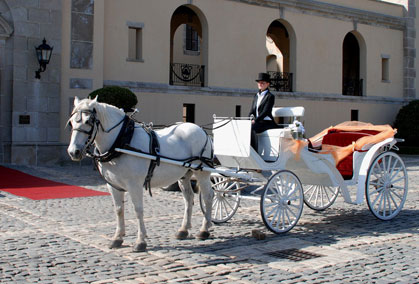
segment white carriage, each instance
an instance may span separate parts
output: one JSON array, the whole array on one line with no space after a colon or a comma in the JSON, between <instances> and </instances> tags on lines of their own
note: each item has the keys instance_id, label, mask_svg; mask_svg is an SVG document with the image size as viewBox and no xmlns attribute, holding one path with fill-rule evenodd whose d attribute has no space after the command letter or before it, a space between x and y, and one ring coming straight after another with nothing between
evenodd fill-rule
<instances>
[{"instance_id":1,"label":"white carriage","mask_svg":"<svg viewBox=\"0 0 419 284\"><path fill-rule=\"evenodd\" d=\"M355 141L363 137L374 136L378 133L361 127L355 127L356 131L328 129L313 141L302 139L301 134L291 122L302 117L304 113L304 107L274 108L273 115L276 121L284 124L285 128L271 129L259 134L259 154L250 145L251 122L249 118L236 118L214 117L214 153L220 164L212 174L212 185L214 192L212 219L215 223L225 222L232 218L238 208L242 198L260 199L261 218L268 229L277 234L289 231L296 225L302 213L304 203L313 210L324 210L333 204L340 191L346 203L361 204L366 199L369 208L373 215L382 220L389 220L398 215L406 200L408 185L407 172L403 161L393 150L397 150L396 144L397 140L391 135L383 138L373 139L374 143L364 143L359 149L355 149ZM345 146L351 153L337 163L336 152L321 150L322 144L327 145ZM250 195L245 196L240 193L248 185L254 186ZM201 208L205 213L205 207L201 203Z\"/></svg>"},{"instance_id":2,"label":"white carriage","mask_svg":"<svg viewBox=\"0 0 419 284\"><path fill-rule=\"evenodd\" d=\"M138 252L146 250L145 229L143 214L143 186L147 189L166 186L178 181L182 188L185 205L184 217L180 228L176 234L177 239L186 239L191 225L191 218L193 202L193 193L190 183L192 175L197 179L202 193L200 197L204 217L197 239L209 239L209 222L225 222L233 216L239 206L243 184L257 185L253 193L259 192L261 214L264 223L274 234L290 231L297 223L302 213L304 202L314 210L323 210L330 206L341 191L346 202L357 204L363 203L364 194L371 212L379 219L390 220L399 213L406 199L408 185L406 169L402 160L392 149L396 149L393 128L384 126L378 133L372 128L356 127L328 129L310 141L304 140L300 132L302 128L295 123L282 128L268 130L259 136L260 154L250 147L251 119L215 118L214 129L214 152L221 166L213 168L212 141L201 127L190 123L173 125L156 132L148 126L137 123L116 107L88 99L79 100L76 96L73 111L68 122L72 128L71 139L67 150L72 160L79 161L88 153L94 159L112 194L117 221L117 226L110 248L121 247L125 232L124 213L124 192L128 191L132 199L138 223L138 235L132 250ZM274 119L287 118L293 120L303 116L304 108L275 108L273 112ZM355 197L351 196L348 186L356 186ZM333 151L334 145L343 147L343 151Z\"/></svg>"}]
</instances>

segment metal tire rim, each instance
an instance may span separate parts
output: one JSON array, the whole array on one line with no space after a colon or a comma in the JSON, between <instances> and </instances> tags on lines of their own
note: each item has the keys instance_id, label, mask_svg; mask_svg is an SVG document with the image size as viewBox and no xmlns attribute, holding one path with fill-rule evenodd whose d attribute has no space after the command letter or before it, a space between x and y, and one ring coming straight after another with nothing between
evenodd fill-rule
<instances>
[{"instance_id":1,"label":"metal tire rim","mask_svg":"<svg viewBox=\"0 0 419 284\"><path fill-rule=\"evenodd\" d=\"M269 230L277 234L288 232L290 230L296 225L302 213L304 201L303 194L303 188L301 182L295 174L286 170L278 172L271 176L264 188L261 198L260 204L260 208L263 222Z\"/></svg>"},{"instance_id":2,"label":"metal tire rim","mask_svg":"<svg viewBox=\"0 0 419 284\"><path fill-rule=\"evenodd\" d=\"M212 207L212 213L211 215L213 223L222 223L226 222L232 218L235 214L240 204L240 191L236 190L241 186L238 182L229 181L229 179L225 177L217 175L212 175L211 178L212 188L214 192ZM200 193L200 205L202 211L205 215L206 209Z\"/></svg>"},{"instance_id":3,"label":"metal tire rim","mask_svg":"<svg viewBox=\"0 0 419 284\"><path fill-rule=\"evenodd\" d=\"M406 168L401 158L395 152L384 152L377 156L369 168L367 178L365 192L368 206L373 215L379 219L384 220L390 220L399 214L405 202L407 196L408 180Z\"/></svg>"}]
</instances>

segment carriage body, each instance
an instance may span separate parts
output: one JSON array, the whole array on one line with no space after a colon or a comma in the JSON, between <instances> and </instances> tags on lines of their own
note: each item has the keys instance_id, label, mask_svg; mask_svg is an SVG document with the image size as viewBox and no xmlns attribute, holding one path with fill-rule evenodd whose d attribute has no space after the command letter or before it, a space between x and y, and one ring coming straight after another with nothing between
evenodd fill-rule
<instances>
[{"instance_id":1,"label":"carriage body","mask_svg":"<svg viewBox=\"0 0 419 284\"><path fill-rule=\"evenodd\" d=\"M283 233L294 227L302 213L303 202L314 210L324 210L333 204L340 191L345 202L360 205L366 200L371 211L375 217L384 220L392 219L399 213L405 201L407 193L407 174L403 161L393 150L397 141L393 136L373 144L368 144L350 154L345 160L338 164L332 154L319 153L310 147L311 141L295 139L291 122L296 119L301 119L304 113L304 108L300 107L274 108L273 113L276 122L286 122L283 128L271 129L258 135L259 147L257 152L250 146L251 118L226 118L214 117L214 153L223 168L228 172L222 176L216 174L214 188L216 192L213 209L213 221L224 222L232 217L231 211L235 214L240 200L240 190L244 188L240 183L252 183L260 186L251 192L257 194L260 199L262 218L267 228L275 233ZM371 134L362 132L349 134L343 131L341 133L322 137L323 142L332 143L332 139L351 139L347 136L360 137ZM229 172L244 173L245 179L239 180L227 178ZM283 184L290 190L285 195L281 188ZM224 126L217 128L220 124Z\"/></svg>"}]
</instances>

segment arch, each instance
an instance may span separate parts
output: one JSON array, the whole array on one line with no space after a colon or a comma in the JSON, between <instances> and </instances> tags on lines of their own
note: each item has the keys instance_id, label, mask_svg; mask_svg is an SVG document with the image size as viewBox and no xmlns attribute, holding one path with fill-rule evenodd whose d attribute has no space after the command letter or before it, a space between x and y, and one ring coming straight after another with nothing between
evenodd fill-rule
<instances>
[{"instance_id":1,"label":"arch","mask_svg":"<svg viewBox=\"0 0 419 284\"><path fill-rule=\"evenodd\" d=\"M272 66L267 64L267 69L268 73L271 71L279 71L280 74L273 72L279 79L282 87L276 86L276 89L282 91L293 91L296 85L295 77L296 71L296 38L294 30L290 24L290 23L282 19L274 20L268 27L266 35L266 47L269 55L276 55L279 70L269 70L268 67Z\"/></svg>"},{"instance_id":2,"label":"arch","mask_svg":"<svg viewBox=\"0 0 419 284\"><path fill-rule=\"evenodd\" d=\"M189 4L180 6L173 12L170 25L170 62L171 66L170 77L170 84L174 84L174 79L182 77L189 78L188 76L193 77L200 81L199 85L203 86L206 85L208 81L207 77L208 72L204 72L208 65L208 26L206 18L199 8L191 4ZM198 35L198 41L199 51L185 52L186 48L184 43L188 30ZM186 69L175 71L174 64L178 64L189 65L188 70ZM190 79L186 79L183 84L186 85L190 85L192 81L187 81ZM175 62L179 60L182 62ZM176 74L180 72L183 74ZM200 70L195 70L197 68Z\"/></svg>"},{"instance_id":3,"label":"arch","mask_svg":"<svg viewBox=\"0 0 419 284\"><path fill-rule=\"evenodd\" d=\"M359 32L355 31L351 31L345 35L342 45L342 95L358 96L362 96L365 92L366 58L366 53L365 42L363 38Z\"/></svg>"}]
</instances>

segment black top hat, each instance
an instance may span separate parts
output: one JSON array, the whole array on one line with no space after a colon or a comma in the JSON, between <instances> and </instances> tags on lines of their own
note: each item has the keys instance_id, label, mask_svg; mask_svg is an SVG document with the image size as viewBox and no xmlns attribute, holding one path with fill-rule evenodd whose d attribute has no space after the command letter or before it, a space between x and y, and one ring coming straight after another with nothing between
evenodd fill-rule
<instances>
[{"instance_id":1,"label":"black top hat","mask_svg":"<svg viewBox=\"0 0 419 284\"><path fill-rule=\"evenodd\" d=\"M256 80L258 83L258 81L262 81L269 82L270 84L271 78L270 80L270 75L266 73L260 73L259 72L258 77Z\"/></svg>"}]
</instances>

